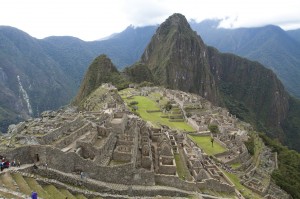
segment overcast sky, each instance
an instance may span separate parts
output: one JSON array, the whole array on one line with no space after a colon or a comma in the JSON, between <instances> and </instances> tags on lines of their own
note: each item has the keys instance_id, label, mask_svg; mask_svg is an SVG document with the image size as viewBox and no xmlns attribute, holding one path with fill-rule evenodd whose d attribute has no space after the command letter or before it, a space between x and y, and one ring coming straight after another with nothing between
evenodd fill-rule
<instances>
[{"instance_id":1,"label":"overcast sky","mask_svg":"<svg viewBox=\"0 0 300 199\"><path fill-rule=\"evenodd\" d=\"M164 21L167 17L174 13L180 13L186 16L187 20L194 19L199 22L205 19L218 18L224 19L221 26L234 28L239 27L250 27L271 24L277 25L285 29L291 29L300 28L300 0L199 0L0 0L0 25L9 25L20 29L37 38L42 38L53 35L58 36L74 36L87 41L99 39L109 35L113 33L120 32L130 25L138 26L153 25L159 24Z\"/></svg>"}]
</instances>

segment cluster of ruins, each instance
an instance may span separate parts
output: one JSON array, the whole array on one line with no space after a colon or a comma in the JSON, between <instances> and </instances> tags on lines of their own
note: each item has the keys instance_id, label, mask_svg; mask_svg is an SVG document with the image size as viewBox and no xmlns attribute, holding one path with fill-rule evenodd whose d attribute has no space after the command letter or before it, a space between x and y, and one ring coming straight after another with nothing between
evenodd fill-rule
<instances>
[{"instance_id":1,"label":"cluster of ruins","mask_svg":"<svg viewBox=\"0 0 300 199\"><path fill-rule=\"evenodd\" d=\"M41 117L20 123L12 128L8 136L0 141L5 144L1 149L1 153L10 158L26 163L46 164L51 168L66 173L78 175L83 171L88 178L104 182L131 185L139 185L148 186L161 185L190 191L209 190L230 193L235 193L235 185L225 176L223 170L237 174L245 172L242 178L242 183L247 187L262 196L277 198L277 192L270 191L271 188L278 190L275 185L269 186L271 182L263 182L265 169L269 169L268 174L276 167L276 157L271 151L264 152L265 158L261 158L261 167L257 167L248 152L244 142L248 137L251 126L240 121L223 108L215 107L199 96L182 92L153 87L154 88L144 88L139 91L139 95L147 95L151 92L157 92L169 99L174 106L179 107L186 121L194 128L196 132L179 132L164 126L156 129L129 111L124 104L114 101L109 101L103 108L96 111L78 111L74 108L70 107L55 111L42 112ZM207 127L211 124L218 125L220 133L213 135L216 142L226 148L225 152L217 154L213 157L205 154L188 135L212 136ZM181 160L188 170L190 178L179 178L175 157L180 156ZM240 163L240 167L234 170L229 166L235 163ZM282 198L288 198L287 194L280 192Z\"/></svg>"}]
</instances>

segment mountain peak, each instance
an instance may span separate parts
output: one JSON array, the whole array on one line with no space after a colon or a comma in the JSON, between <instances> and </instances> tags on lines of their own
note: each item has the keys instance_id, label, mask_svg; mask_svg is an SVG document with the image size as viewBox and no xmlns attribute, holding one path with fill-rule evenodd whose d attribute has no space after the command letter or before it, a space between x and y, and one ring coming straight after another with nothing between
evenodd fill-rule
<instances>
[{"instance_id":1,"label":"mountain peak","mask_svg":"<svg viewBox=\"0 0 300 199\"><path fill-rule=\"evenodd\" d=\"M167 34L175 30L181 32L186 32L191 30L190 26L187 20L184 15L177 13L176 13L172 15L161 24L159 28L158 28L156 33L160 35L161 34Z\"/></svg>"},{"instance_id":2,"label":"mountain peak","mask_svg":"<svg viewBox=\"0 0 300 199\"><path fill-rule=\"evenodd\" d=\"M158 84L165 86L172 89L177 89L190 92L196 92L205 97L213 102L217 102L217 90L211 85L215 85L212 75L208 66L206 47L201 39L192 29L184 16L176 13L171 16L164 22L160 25L141 58L142 63L148 66L154 76L154 81ZM202 74L201 79L198 74Z\"/></svg>"},{"instance_id":3,"label":"mountain peak","mask_svg":"<svg viewBox=\"0 0 300 199\"><path fill-rule=\"evenodd\" d=\"M179 13L175 13L169 17L165 22L166 23L170 22L174 25L187 25L189 24L186 19L185 16Z\"/></svg>"},{"instance_id":4,"label":"mountain peak","mask_svg":"<svg viewBox=\"0 0 300 199\"><path fill-rule=\"evenodd\" d=\"M75 104L80 103L82 99L86 97L95 90L103 83L107 83L111 81L111 77L110 79L111 74L117 74L119 73L117 69L106 55L102 54L96 58L95 59L89 67L84 77L83 81L81 85L78 93L75 99Z\"/></svg>"}]
</instances>

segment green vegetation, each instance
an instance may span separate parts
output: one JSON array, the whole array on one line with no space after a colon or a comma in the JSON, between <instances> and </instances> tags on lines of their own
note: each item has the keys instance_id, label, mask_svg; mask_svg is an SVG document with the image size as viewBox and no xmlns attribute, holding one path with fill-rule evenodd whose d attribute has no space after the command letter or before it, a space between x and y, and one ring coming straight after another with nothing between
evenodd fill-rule
<instances>
[{"instance_id":1,"label":"green vegetation","mask_svg":"<svg viewBox=\"0 0 300 199\"><path fill-rule=\"evenodd\" d=\"M0 191L0 195L2 199L3 196L5 199L11 198L12 199L21 199L24 197L21 197L8 193Z\"/></svg>"},{"instance_id":2,"label":"green vegetation","mask_svg":"<svg viewBox=\"0 0 300 199\"><path fill-rule=\"evenodd\" d=\"M184 164L185 164L182 160L180 156L180 154L176 154L174 155L176 164L176 170L179 176L179 178L183 179L184 180L190 180L188 181L192 180L191 173L190 175L189 171Z\"/></svg>"},{"instance_id":3,"label":"green vegetation","mask_svg":"<svg viewBox=\"0 0 300 199\"><path fill-rule=\"evenodd\" d=\"M234 163L230 165L233 169L238 169L241 165L241 163L239 162L235 163Z\"/></svg>"},{"instance_id":4,"label":"green vegetation","mask_svg":"<svg viewBox=\"0 0 300 199\"><path fill-rule=\"evenodd\" d=\"M126 91L122 91L123 95L121 95L127 104L129 104L134 101L138 103L136 106L138 107L136 110L140 117L146 121L150 121L155 127L157 127L161 125L166 125L173 129L175 129L187 131L195 131L194 129L185 122L171 122L167 116L167 118L163 117L160 117L164 115L160 110L160 108L159 103L155 102L156 98L155 99L151 99L151 97L137 96L131 97L133 98L127 99L123 94L127 92Z\"/></svg>"},{"instance_id":5,"label":"green vegetation","mask_svg":"<svg viewBox=\"0 0 300 199\"><path fill-rule=\"evenodd\" d=\"M130 67L126 67L124 70L124 74L128 77L130 81L137 83L141 83L141 85L149 85L150 82L153 82L153 77L151 72L148 67L143 64L138 62Z\"/></svg>"},{"instance_id":6,"label":"green vegetation","mask_svg":"<svg viewBox=\"0 0 300 199\"><path fill-rule=\"evenodd\" d=\"M203 149L206 154L210 155L214 155L226 151L226 149L222 146L216 142L215 141L212 148L211 137L209 136L203 136L187 135L202 149Z\"/></svg>"},{"instance_id":7,"label":"green vegetation","mask_svg":"<svg viewBox=\"0 0 300 199\"><path fill-rule=\"evenodd\" d=\"M247 199L261 199L261 197L252 191L241 184L239 179L235 174L229 173L223 170L222 170L225 174L231 181L243 196Z\"/></svg>"},{"instance_id":8,"label":"green vegetation","mask_svg":"<svg viewBox=\"0 0 300 199\"><path fill-rule=\"evenodd\" d=\"M216 125L212 124L208 126L208 130L209 129L211 133L219 133L219 130L218 125Z\"/></svg>"},{"instance_id":9,"label":"green vegetation","mask_svg":"<svg viewBox=\"0 0 300 199\"><path fill-rule=\"evenodd\" d=\"M63 194L69 199L75 199L77 198L66 189L60 189L59 191Z\"/></svg>"},{"instance_id":10,"label":"green vegetation","mask_svg":"<svg viewBox=\"0 0 300 199\"><path fill-rule=\"evenodd\" d=\"M6 172L8 173L5 173L1 175L0 176L0 180L3 184L4 185L9 189L14 190L12 191L17 191L17 187L14 184L14 180L10 174L11 173Z\"/></svg>"},{"instance_id":11,"label":"green vegetation","mask_svg":"<svg viewBox=\"0 0 300 199\"><path fill-rule=\"evenodd\" d=\"M300 149L300 100L295 98L293 98L291 97L289 101L290 107L291 107L289 110L288 115L282 126L284 131L286 134L286 140L285 144L286 144L292 149L294 149L298 151L299 153Z\"/></svg>"},{"instance_id":12,"label":"green vegetation","mask_svg":"<svg viewBox=\"0 0 300 199\"><path fill-rule=\"evenodd\" d=\"M290 194L291 194L293 198L300 198L300 154L293 150L290 150L286 147L281 145L279 142L268 137L264 134L260 134L260 137L264 140L265 144L272 148L274 151L278 153L278 169L274 170L272 174L272 178L278 186L279 186L284 190Z\"/></svg>"},{"instance_id":13,"label":"green vegetation","mask_svg":"<svg viewBox=\"0 0 300 199\"><path fill-rule=\"evenodd\" d=\"M253 136L249 136L251 137L246 141L244 143L247 148L248 152L252 155L254 155L255 146L254 141L254 140Z\"/></svg>"},{"instance_id":14,"label":"green vegetation","mask_svg":"<svg viewBox=\"0 0 300 199\"><path fill-rule=\"evenodd\" d=\"M12 176L14 180L17 184L21 192L26 194L29 195L30 195L32 191L31 189L28 185L26 181L24 180L23 176L17 173L13 173Z\"/></svg>"},{"instance_id":15,"label":"green vegetation","mask_svg":"<svg viewBox=\"0 0 300 199\"><path fill-rule=\"evenodd\" d=\"M25 180L29 186L31 190L33 190L37 192L39 197L46 199L49 198L49 199L51 198L39 184L34 178L26 177L24 177Z\"/></svg>"},{"instance_id":16,"label":"green vegetation","mask_svg":"<svg viewBox=\"0 0 300 199\"><path fill-rule=\"evenodd\" d=\"M128 88L129 82L121 74L106 55L101 55L97 57L89 67L78 92L74 102L75 105L79 104L80 102L104 83L112 83L119 90L126 88Z\"/></svg>"},{"instance_id":17,"label":"green vegetation","mask_svg":"<svg viewBox=\"0 0 300 199\"><path fill-rule=\"evenodd\" d=\"M77 197L75 198L80 199L88 199L82 194L80 194L75 196Z\"/></svg>"},{"instance_id":18,"label":"green vegetation","mask_svg":"<svg viewBox=\"0 0 300 199\"><path fill-rule=\"evenodd\" d=\"M51 197L52 198L65 198L65 197L55 186L51 185L47 185L45 186L44 187L44 188Z\"/></svg>"}]
</instances>

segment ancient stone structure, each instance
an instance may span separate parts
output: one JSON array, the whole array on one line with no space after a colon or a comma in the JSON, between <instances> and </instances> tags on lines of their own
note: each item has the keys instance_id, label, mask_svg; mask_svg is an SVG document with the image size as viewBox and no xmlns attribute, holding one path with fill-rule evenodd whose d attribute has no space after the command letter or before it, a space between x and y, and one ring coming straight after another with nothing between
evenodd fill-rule
<instances>
[{"instance_id":1,"label":"ancient stone structure","mask_svg":"<svg viewBox=\"0 0 300 199\"><path fill-rule=\"evenodd\" d=\"M221 163L217 163L200 149L189 137L186 132L177 132L165 126L155 128L135 115L126 110L125 106L110 101L104 108L96 111L80 111L70 107L56 111L48 111L41 114L41 118L23 122L11 128L10 135L6 146L1 145L0 152L8 158L17 160L25 164L33 164L42 165L46 163L51 171L38 173L42 176L48 177L55 176L60 179L56 171L62 172L66 175L78 175L83 171L89 179L104 183L113 183L128 187L133 186L141 186L140 194L151 195L146 187L152 187L157 185L177 188L184 191L191 192L202 190L210 190L231 193L235 193L235 186L224 174L221 169L231 172L238 172L231 169L229 165L237 162L241 164L240 169L245 169L246 173L242 181L248 188L261 195L266 195L270 198L275 197L270 190L268 184L262 184L262 170L253 167L253 161L243 142L248 139L247 128L240 129L237 125L239 121L225 109L213 106L201 97L183 92L151 87L147 87L134 94L148 95L152 92L157 92L168 98L176 109L176 113L182 114L184 119L198 131L193 133L200 136L211 135L207 127L211 124L218 125L220 131L213 139L227 150L214 156ZM265 151L261 156L268 157L261 160L263 165L269 164L270 172L275 168L276 157L269 151ZM186 179L179 177L175 156L179 157L188 170L190 178ZM187 196L184 192L174 191L175 195ZM162 195L171 195L168 187L166 192L160 191ZM74 181L70 178L62 178L61 181ZM113 86L111 92L116 92Z\"/></svg>"}]
</instances>

